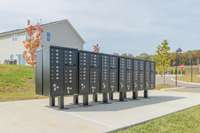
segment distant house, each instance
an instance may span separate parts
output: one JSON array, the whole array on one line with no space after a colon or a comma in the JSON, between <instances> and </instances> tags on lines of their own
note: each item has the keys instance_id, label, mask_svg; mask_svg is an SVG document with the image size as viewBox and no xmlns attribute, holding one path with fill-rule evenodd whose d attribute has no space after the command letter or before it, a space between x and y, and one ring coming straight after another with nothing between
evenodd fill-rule
<instances>
[{"instance_id":1,"label":"distant house","mask_svg":"<svg viewBox=\"0 0 200 133\"><path fill-rule=\"evenodd\" d=\"M81 50L83 49L84 41L80 35L78 33L73 27L68 20L65 19L65 20L58 21L45 24L42 25L44 29L44 33L43 31L42 36L41 42L42 46L54 45L59 46L75 48ZM26 37L25 29L16 29L18 30L14 30L6 32L0 33L0 64L4 63L5 60L17 60L17 64L25 64L25 62L22 55L24 50L25 50L22 41L23 41L27 38Z\"/></svg>"}]
</instances>

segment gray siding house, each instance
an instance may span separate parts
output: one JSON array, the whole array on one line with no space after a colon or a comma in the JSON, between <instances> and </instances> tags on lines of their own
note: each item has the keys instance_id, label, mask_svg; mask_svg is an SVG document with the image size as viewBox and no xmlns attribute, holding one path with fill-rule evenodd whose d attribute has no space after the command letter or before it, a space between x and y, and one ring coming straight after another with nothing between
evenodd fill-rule
<instances>
[{"instance_id":1,"label":"gray siding house","mask_svg":"<svg viewBox=\"0 0 200 133\"><path fill-rule=\"evenodd\" d=\"M84 41L82 38L74 28L69 21L65 19L65 20L58 21L45 24L42 25L44 29L44 32L42 33L41 44L43 46L47 46L52 45L66 47L75 48L81 50L83 49ZM26 39L26 34L24 29L19 29L15 30L6 32L0 33L0 64L4 63L4 61L8 59L11 60L16 59L18 64L25 64L25 62L22 56L24 50L25 50L22 42Z\"/></svg>"}]
</instances>

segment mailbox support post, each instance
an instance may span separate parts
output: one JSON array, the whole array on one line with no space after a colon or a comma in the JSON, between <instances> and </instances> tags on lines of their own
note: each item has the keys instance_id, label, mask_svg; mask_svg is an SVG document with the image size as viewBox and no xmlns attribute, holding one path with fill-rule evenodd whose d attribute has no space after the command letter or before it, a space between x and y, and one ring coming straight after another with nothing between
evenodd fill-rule
<instances>
[{"instance_id":1,"label":"mailbox support post","mask_svg":"<svg viewBox=\"0 0 200 133\"><path fill-rule=\"evenodd\" d=\"M108 103L108 97L107 93L103 93L103 103Z\"/></svg>"},{"instance_id":2,"label":"mailbox support post","mask_svg":"<svg viewBox=\"0 0 200 133\"><path fill-rule=\"evenodd\" d=\"M78 96L79 95L74 95L73 98L73 102L74 104L78 104L79 103Z\"/></svg>"},{"instance_id":3,"label":"mailbox support post","mask_svg":"<svg viewBox=\"0 0 200 133\"><path fill-rule=\"evenodd\" d=\"M124 99L127 99L127 92L124 92Z\"/></svg>"},{"instance_id":4,"label":"mailbox support post","mask_svg":"<svg viewBox=\"0 0 200 133\"><path fill-rule=\"evenodd\" d=\"M133 91L133 99L137 99L138 97L138 91Z\"/></svg>"},{"instance_id":5,"label":"mailbox support post","mask_svg":"<svg viewBox=\"0 0 200 133\"><path fill-rule=\"evenodd\" d=\"M63 96L59 96L58 99L58 105L59 109L63 109L64 107L64 96L62 95Z\"/></svg>"},{"instance_id":6,"label":"mailbox support post","mask_svg":"<svg viewBox=\"0 0 200 133\"><path fill-rule=\"evenodd\" d=\"M111 93L113 92L109 93L110 100L113 100L113 93Z\"/></svg>"},{"instance_id":7,"label":"mailbox support post","mask_svg":"<svg viewBox=\"0 0 200 133\"><path fill-rule=\"evenodd\" d=\"M148 90L146 90L148 89L144 90L144 98L148 98Z\"/></svg>"},{"instance_id":8,"label":"mailbox support post","mask_svg":"<svg viewBox=\"0 0 200 133\"><path fill-rule=\"evenodd\" d=\"M124 92L120 92L119 95L119 101L124 101Z\"/></svg>"},{"instance_id":9,"label":"mailbox support post","mask_svg":"<svg viewBox=\"0 0 200 133\"><path fill-rule=\"evenodd\" d=\"M54 96L50 96L49 99L49 106L51 107L55 106L55 97Z\"/></svg>"},{"instance_id":10,"label":"mailbox support post","mask_svg":"<svg viewBox=\"0 0 200 133\"><path fill-rule=\"evenodd\" d=\"M83 105L86 106L88 105L88 96L89 95L85 94L83 96Z\"/></svg>"},{"instance_id":11,"label":"mailbox support post","mask_svg":"<svg viewBox=\"0 0 200 133\"><path fill-rule=\"evenodd\" d=\"M93 94L93 100L94 102L98 102L98 94Z\"/></svg>"}]
</instances>

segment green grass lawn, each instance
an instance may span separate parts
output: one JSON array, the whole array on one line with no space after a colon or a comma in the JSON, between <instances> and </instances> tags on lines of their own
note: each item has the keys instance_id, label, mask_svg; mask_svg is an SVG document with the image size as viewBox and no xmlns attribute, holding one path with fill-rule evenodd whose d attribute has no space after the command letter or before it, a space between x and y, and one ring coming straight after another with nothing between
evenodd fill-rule
<instances>
[{"instance_id":1,"label":"green grass lawn","mask_svg":"<svg viewBox=\"0 0 200 133\"><path fill-rule=\"evenodd\" d=\"M127 129L115 132L116 133L200 133L200 106L195 106L197 107L193 107L184 111L179 112L172 114L147 122L146 123L131 127Z\"/></svg>"},{"instance_id":2,"label":"green grass lawn","mask_svg":"<svg viewBox=\"0 0 200 133\"><path fill-rule=\"evenodd\" d=\"M0 101L5 101L22 100L29 99L42 98L39 96L35 95L34 76L34 70L33 68L28 66L12 65L0 65Z\"/></svg>"}]
</instances>

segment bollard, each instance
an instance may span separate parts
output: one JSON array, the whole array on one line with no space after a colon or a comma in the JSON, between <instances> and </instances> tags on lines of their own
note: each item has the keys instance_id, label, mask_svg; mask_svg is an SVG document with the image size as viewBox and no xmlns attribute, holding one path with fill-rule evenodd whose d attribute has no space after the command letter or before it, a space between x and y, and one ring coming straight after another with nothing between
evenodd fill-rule
<instances>
[{"instance_id":1,"label":"bollard","mask_svg":"<svg viewBox=\"0 0 200 133\"><path fill-rule=\"evenodd\" d=\"M73 98L73 102L74 104L78 104L79 103L78 99L78 95L74 95Z\"/></svg>"},{"instance_id":2,"label":"bollard","mask_svg":"<svg viewBox=\"0 0 200 133\"><path fill-rule=\"evenodd\" d=\"M94 102L98 102L98 94L93 94L93 100Z\"/></svg>"},{"instance_id":3,"label":"bollard","mask_svg":"<svg viewBox=\"0 0 200 133\"><path fill-rule=\"evenodd\" d=\"M54 96L50 96L49 99L49 106L51 107L55 106L55 97Z\"/></svg>"},{"instance_id":4,"label":"bollard","mask_svg":"<svg viewBox=\"0 0 200 133\"><path fill-rule=\"evenodd\" d=\"M112 99L113 101L113 95L112 91L109 95L111 101Z\"/></svg>"},{"instance_id":5,"label":"bollard","mask_svg":"<svg viewBox=\"0 0 200 133\"><path fill-rule=\"evenodd\" d=\"M148 98L148 90L144 90L144 98Z\"/></svg>"},{"instance_id":6,"label":"bollard","mask_svg":"<svg viewBox=\"0 0 200 133\"><path fill-rule=\"evenodd\" d=\"M119 97L119 101L124 101L124 92L120 92Z\"/></svg>"},{"instance_id":7,"label":"bollard","mask_svg":"<svg viewBox=\"0 0 200 133\"><path fill-rule=\"evenodd\" d=\"M108 97L107 93L103 93L103 103L108 103Z\"/></svg>"},{"instance_id":8,"label":"bollard","mask_svg":"<svg viewBox=\"0 0 200 133\"><path fill-rule=\"evenodd\" d=\"M133 99L137 99L138 97L138 91L133 91Z\"/></svg>"},{"instance_id":9,"label":"bollard","mask_svg":"<svg viewBox=\"0 0 200 133\"><path fill-rule=\"evenodd\" d=\"M64 107L64 96L59 96L58 99L58 105L59 109L63 109Z\"/></svg>"},{"instance_id":10,"label":"bollard","mask_svg":"<svg viewBox=\"0 0 200 133\"><path fill-rule=\"evenodd\" d=\"M85 94L83 96L83 105L86 106L88 105L88 96L89 95Z\"/></svg>"}]
</instances>

